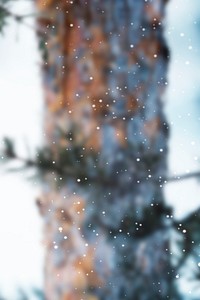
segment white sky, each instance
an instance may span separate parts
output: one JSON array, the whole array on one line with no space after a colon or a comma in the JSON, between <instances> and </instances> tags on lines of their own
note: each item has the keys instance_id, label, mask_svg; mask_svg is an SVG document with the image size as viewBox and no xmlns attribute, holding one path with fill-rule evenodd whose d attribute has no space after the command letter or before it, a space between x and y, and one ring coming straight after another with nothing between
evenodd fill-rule
<instances>
[{"instance_id":1,"label":"white sky","mask_svg":"<svg viewBox=\"0 0 200 300\"><path fill-rule=\"evenodd\" d=\"M199 134L200 126L200 106L197 98L200 75L198 33L193 20L200 17L200 5L199 0L171 0L168 6L167 27L166 36L171 48L172 56L169 72L169 86L166 96L166 113L171 125L171 132L169 161L170 171L180 173L199 168L200 144ZM0 290L9 298L6 300L16 300L15 289L20 286L25 289L31 286L41 287L42 283L43 250L41 244L42 230L41 221L34 203L35 198L39 191L39 187L27 183L26 179L19 175L7 174L0 172L0 256ZM37 48L37 44L34 32L22 26L18 26L12 21L6 29L5 37L0 37L0 108L0 138L6 135L14 137L18 142L19 151L23 150L23 142L25 138L31 149L40 144L42 133L42 96L39 69L39 54ZM199 206L200 187L194 179L178 183L171 183L165 188L167 201L175 206L175 215L181 216ZM28 8L23 4L23 9L26 14Z\"/></svg>"},{"instance_id":2,"label":"white sky","mask_svg":"<svg viewBox=\"0 0 200 300\"><path fill-rule=\"evenodd\" d=\"M168 9L166 35L171 51L171 61L168 74L169 84L166 96L166 113L171 129L171 137L169 143L170 148L169 159L169 168L171 172L184 173L188 171L196 170L200 168L200 140L199 136L200 124L200 103L198 98L200 95L199 81L200 83L200 64L199 55L200 48L199 33L197 25L200 19L200 0L174 0L169 2ZM175 207L175 214L180 217L193 210L200 205L200 186L197 180L192 179L178 183L169 183L166 188L166 200Z\"/></svg>"},{"instance_id":3,"label":"white sky","mask_svg":"<svg viewBox=\"0 0 200 300\"><path fill-rule=\"evenodd\" d=\"M41 245L42 231L41 221L35 205L35 199L39 192L39 187L35 186L27 181L23 176L17 173L11 174L3 173L1 169L0 174L0 262L0 291L4 296L9 297L5 300L16 300L16 289L20 287L25 289L31 286L41 287L42 281L43 250ZM33 31L22 26L16 26L16 22L11 22L10 26L5 28L5 37L0 37L0 134L0 138L4 136L10 136L17 140L19 151L23 152L24 144L29 144L32 149L40 143L42 132L42 97L40 77L38 65L39 63L39 55L35 35ZM22 4L24 8L23 13L27 13L26 5Z\"/></svg>"}]
</instances>

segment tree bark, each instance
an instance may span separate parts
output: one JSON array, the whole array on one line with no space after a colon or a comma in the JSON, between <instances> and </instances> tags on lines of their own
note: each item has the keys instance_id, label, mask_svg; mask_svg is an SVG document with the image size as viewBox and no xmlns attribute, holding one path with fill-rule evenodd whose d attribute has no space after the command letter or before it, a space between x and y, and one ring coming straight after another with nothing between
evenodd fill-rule
<instances>
[{"instance_id":1,"label":"tree bark","mask_svg":"<svg viewBox=\"0 0 200 300\"><path fill-rule=\"evenodd\" d=\"M169 231L166 227L166 209L163 196L162 185L150 178L167 178L166 155L167 151L168 126L163 110L163 93L167 84L166 76L169 54L163 34L165 0L151 0L141 1L127 0L49 1L37 0L37 5L41 15L38 21L41 29L39 36L43 59L42 70L45 103L44 112L44 130L46 142L52 149L56 158L58 154L58 146L69 147L67 140L61 136L58 129L69 133L75 127L77 132L72 138L77 143L84 143L84 155L89 156L92 151L97 157L96 162L91 164L91 173L101 168L105 178L111 178L115 185L89 183L84 186L80 185L79 178L69 178L61 185L63 179L52 173L48 175L38 204L44 220L44 243L46 247L45 276L45 295L48 300L78 300L82 299L93 300L147 300L170 299L170 284L171 280L169 250Z\"/></svg>"}]
</instances>

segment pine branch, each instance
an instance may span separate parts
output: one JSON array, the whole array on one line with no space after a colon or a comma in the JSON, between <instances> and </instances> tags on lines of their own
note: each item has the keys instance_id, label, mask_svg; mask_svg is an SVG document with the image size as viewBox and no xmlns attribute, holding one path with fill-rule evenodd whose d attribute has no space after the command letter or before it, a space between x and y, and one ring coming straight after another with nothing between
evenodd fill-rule
<instances>
[{"instance_id":1,"label":"pine branch","mask_svg":"<svg viewBox=\"0 0 200 300\"><path fill-rule=\"evenodd\" d=\"M13 18L15 21L25 26L29 29L33 31L39 35L45 36L44 35L48 36L49 34L47 29L44 30L42 27L37 26L33 26L24 21L24 19L26 19L30 17L39 17L39 14L37 13L33 13L25 15L19 15L12 12L3 5L0 5L0 13L1 11L4 15L5 16Z\"/></svg>"},{"instance_id":2,"label":"pine branch","mask_svg":"<svg viewBox=\"0 0 200 300\"><path fill-rule=\"evenodd\" d=\"M20 22L21 21L26 18L30 17L37 16L37 14L33 13L25 15L21 15L15 14L13 13L4 6L2 5L0 5L0 10L4 11L7 16L9 16L15 19L15 20Z\"/></svg>"},{"instance_id":3,"label":"pine branch","mask_svg":"<svg viewBox=\"0 0 200 300\"><path fill-rule=\"evenodd\" d=\"M181 248L179 252L180 254L181 252L181 256L176 267L177 270L181 268L183 268L182 267L189 256L190 255L196 256L195 255L195 248L199 245L200 241L200 234L199 236L200 228L200 208L199 208L194 211L182 219L180 220L174 220L172 223L172 227L182 235Z\"/></svg>"},{"instance_id":4,"label":"pine branch","mask_svg":"<svg viewBox=\"0 0 200 300\"><path fill-rule=\"evenodd\" d=\"M114 185L116 184L116 180L111 178L107 179L97 175L95 176L91 176L80 167L78 168L77 169L75 165L71 167L63 166L62 167L52 162L52 166L50 161L47 166L45 166L40 162L36 160L32 160L27 158L24 158L12 153L7 153L7 158L11 159L15 159L22 162L28 167L34 167L38 169L40 169L45 172L53 172L58 173L58 174L63 176L64 175L67 177L72 177L77 178L78 176L87 178L88 182L105 184ZM139 180L140 182L146 180L150 181L154 181L155 183L160 184L164 183L165 184L177 181L180 182L180 181L192 178L199 178L200 176L200 171L196 171L198 172L194 172L187 174L182 174L170 177L162 178L142 178L135 180L137 181Z\"/></svg>"}]
</instances>

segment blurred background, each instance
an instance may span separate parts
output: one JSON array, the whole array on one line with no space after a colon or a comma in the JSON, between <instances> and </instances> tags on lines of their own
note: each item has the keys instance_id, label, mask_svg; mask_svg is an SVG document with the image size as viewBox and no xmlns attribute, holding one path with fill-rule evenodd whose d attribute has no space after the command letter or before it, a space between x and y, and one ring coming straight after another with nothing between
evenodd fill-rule
<instances>
[{"instance_id":1,"label":"blurred background","mask_svg":"<svg viewBox=\"0 0 200 300\"><path fill-rule=\"evenodd\" d=\"M170 137L169 141L170 151L168 157L170 174L188 173L200 169L200 141L199 137L200 125L200 106L199 102L200 62L199 58L200 46L199 34L200 24L200 0L172 0L168 2L165 30L165 34L171 53L171 59L168 74L168 87L165 96L165 112L170 125ZM37 299L30 293L33 287L42 288L43 282L43 271L44 249L41 242L42 236L42 222L35 205L35 200L40 188L37 182L27 183L25 175L0 172L0 184L1 188L0 195L1 202L0 214L0 291L6 300L15 300L19 287L28 293L30 299ZM17 149L22 154L27 150L27 144L32 153L43 139L42 124L43 96L40 75L40 55L34 31L29 28L10 19L4 34L0 38L0 83L1 93L0 102L1 106L0 113L0 137L11 136L17 141ZM180 218L195 210L199 205L200 186L197 180L190 179L186 181L171 183L165 187L166 201L174 207L175 216ZM32 13L34 9L32 1L22 1L12 4L12 11L18 13ZM192 299L193 287L186 277L179 278L181 288L184 295L182 299ZM34 19L26 20L30 27L34 26Z\"/></svg>"}]
</instances>

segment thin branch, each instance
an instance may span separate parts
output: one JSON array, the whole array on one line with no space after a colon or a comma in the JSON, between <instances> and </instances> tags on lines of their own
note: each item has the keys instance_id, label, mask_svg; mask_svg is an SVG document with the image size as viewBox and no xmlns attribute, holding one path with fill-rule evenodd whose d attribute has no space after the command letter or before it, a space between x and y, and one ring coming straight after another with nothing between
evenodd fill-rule
<instances>
[{"instance_id":1,"label":"thin branch","mask_svg":"<svg viewBox=\"0 0 200 300\"><path fill-rule=\"evenodd\" d=\"M168 177L165 180L164 178L164 183L168 183L178 181L180 181L192 178L200 178L200 171L196 171L196 172L189 173L177 175L172 176Z\"/></svg>"}]
</instances>

